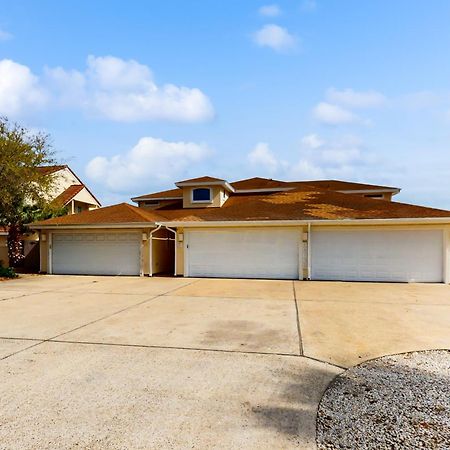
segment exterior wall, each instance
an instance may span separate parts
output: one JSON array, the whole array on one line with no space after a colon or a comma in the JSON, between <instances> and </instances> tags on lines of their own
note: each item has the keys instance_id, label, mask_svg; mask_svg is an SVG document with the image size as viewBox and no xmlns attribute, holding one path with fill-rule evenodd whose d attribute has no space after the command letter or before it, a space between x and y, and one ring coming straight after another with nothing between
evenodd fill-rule
<instances>
[{"instance_id":1,"label":"exterior wall","mask_svg":"<svg viewBox=\"0 0 450 450\"><path fill-rule=\"evenodd\" d=\"M152 270L152 274L155 275L160 273L164 273L174 275L174 241L168 241L153 240L152 243L153 247Z\"/></svg>"},{"instance_id":2,"label":"exterior wall","mask_svg":"<svg viewBox=\"0 0 450 450\"><path fill-rule=\"evenodd\" d=\"M176 274L179 276L184 276L184 242L182 241L179 241L178 236L183 235L183 240L184 240L184 229L182 228L178 228L177 231L177 239L175 244L177 248L176 263Z\"/></svg>"},{"instance_id":3,"label":"exterior wall","mask_svg":"<svg viewBox=\"0 0 450 450\"><path fill-rule=\"evenodd\" d=\"M79 180L76 178L68 168L65 168L53 174L55 178L55 186L52 194L53 199L63 192L70 186L74 184L80 184Z\"/></svg>"},{"instance_id":4,"label":"exterior wall","mask_svg":"<svg viewBox=\"0 0 450 450\"><path fill-rule=\"evenodd\" d=\"M68 204L68 214L77 214L91 209L95 209L92 204L90 204L83 202L74 200ZM81 211L78 210L78 208L81 208Z\"/></svg>"},{"instance_id":5,"label":"exterior wall","mask_svg":"<svg viewBox=\"0 0 450 450\"><path fill-rule=\"evenodd\" d=\"M40 256L40 273L48 273L48 243L49 235L47 231L41 231L39 234Z\"/></svg>"},{"instance_id":6,"label":"exterior wall","mask_svg":"<svg viewBox=\"0 0 450 450\"><path fill-rule=\"evenodd\" d=\"M444 283L449 284L450 284L450 227L449 227L445 230L444 243Z\"/></svg>"},{"instance_id":7,"label":"exterior wall","mask_svg":"<svg viewBox=\"0 0 450 450\"><path fill-rule=\"evenodd\" d=\"M221 207L221 191L224 189L220 186L197 186L203 188L203 187L212 189L212 203L192 203L191 198L192 200L192 190L196 188L196 186L188 186L190 187L183 187L183 208L194 208L217 207Z\"/></svg>"},{"instance_id":8,"label":"exterior wall","mask_svg":"<svg viewBox=\"0 0 450 450\"><path fill-rule=\"evenodd\" d=\"M0 235L0 261L3 266L6 267L9 265L8 251L7 246L7 236L5 235Z\"/></svg>"},{"instance_id":9,"label":"exterior wall","mask_svg":"<svg viewBox=\"0 0 450 450\"><path fill-rule=\"evenodd\" d=\"M80 202L89 204L93 209L97 208L97 203L93 197L86 188L83 188L74 198L74 200Z\"/></svg>"}]
</instances>

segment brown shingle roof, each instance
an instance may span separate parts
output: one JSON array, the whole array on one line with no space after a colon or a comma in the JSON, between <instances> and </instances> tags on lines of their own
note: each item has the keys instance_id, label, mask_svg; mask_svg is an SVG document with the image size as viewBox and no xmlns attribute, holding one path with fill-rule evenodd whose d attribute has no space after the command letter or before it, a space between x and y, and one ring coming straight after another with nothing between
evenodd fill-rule
<instances>
[{"instance_id":1,"label":"brown shingle roof","mask_svg":"<svg viewBox=\"0 0 450 450\"><path fill-rule=\"evenodd\" d=\"M41 173L45 175L49 174L54 173L67 167L67 165L53 165L51 166L45 166L37 167L37 170L41 172Z\"/></svg>"},{"instance_id":2,"label":"brown shingle roof","mask_svg":"<svg viewBox=\"0 0 450 450\"><path fill-rule=\"evenodd\" d=\"M259 220L316 220L375 219L412 218L448 217L450 222L450 211L393 202L382 201L361 196L305 187L289 191L263 195L232 195L221 208L175 209L156 210L171 220L182 221L210 221Z\"/></svg>"},{"instance_id":3,"label":"brown shingle roof","mask_svg":"<svg viewBox=\"0 0 450 450\"><path fill-rule=\"evenodd\" d=\"M50 219L32 224L36 226L43 224L48 225L73 225L108 224L135 223L162 221L163 217L151 211L124 203L119 204L71 215L67 215Z\"/></svg>"},{"instance_id":4,"label":"brown shingle roof","mask_svg":"<svg viewBox=\"0 0 450 450\"><path fill-rule=\"evenodd\" d=\"M204 176L202 177L194 178L177 182L177 183L174 184L190 183L194 183L197 182L201 183L208 182L225 182L225 180L213 177L208 176Z\"/></svg>"},{"instance_id":5,"label":"brown shingle roof","mask_svg":"<svg viewBox=\"0 0 450 450\"><path fill-rule=\"evenodd\" d=\"M170 198L182 198L183 196L183 190L180 188L175 188L177 189L173 189L149 194L136 197L134 197L130 200L134 201L138 201L148 199Z\"/></svg>"},{"instance_id":6,"label":"brown shingle roof","mask_svg":"<svg viewBox=\"0 0 450 450\"><path fill-rule=\"evenodd\" d=\"M317 180L313 181L301 181L287 182L288 185L300 187L305 186L311 186L318 187L322 189L331 190L341 191L348 190L378 190L382 189L393 190L400 190L399 188L386 186L344 181L338 180Z\"/></svg>"},{"instance_id":7,"label":"brown shingle roof","mask_svg":"<svg viewBox=\"0 0 450 450\"><path fill-rule=\"evenodd\" d=\"M382 201L351 194L346 194L314 188L305 187L289 191L264 195L248 194L231 195L225 204L220 208L198 208L182 209L178 203L176 208L168 207L151 211L129 205L125 203L75 215L61 217L42 222L46 225L97 224L130 223L134 222L203 221L242 221L283 220L330 220L363 219L425 218L440 217L450 218L450 211L393 202Z\"/></svg>"},{"instance_id":8,"label":"brown shingle roof","mask_svg":"<svg viewBox=\"0 0 450 450\"><path fill-rule=\"evenodd\" d=\"M243 190L264 189L268 189L288 187L287 183L283 181L276 180L258 177L246 179L230 183L235 190Z\"/></svg>"},{"instance_id":9,"label":"brown shingle roof","mask_svg":"<svg viewBox=\"0 0 450 450\"><path fill-rule=\"evenodd\" d=\"M72 185L70 186L64 191L55 198L52 203L59 206L64 206L76 196L84 187L84 185L80 184L75 184L77 185Z\"/></svg>"}]
</instances>

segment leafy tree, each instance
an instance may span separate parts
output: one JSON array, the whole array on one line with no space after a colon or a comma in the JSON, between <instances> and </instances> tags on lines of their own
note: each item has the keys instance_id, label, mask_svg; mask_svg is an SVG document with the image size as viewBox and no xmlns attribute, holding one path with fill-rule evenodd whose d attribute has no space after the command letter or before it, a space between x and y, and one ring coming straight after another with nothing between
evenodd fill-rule
<instances>
[{"instance_id":1,"label":"leafy tree","mask_svg":"<svg viewBox=\"0 0 450 450\"><path fill-rule=\"evenodd\" d=\"M48 202L54 185L54 177L37 168L44 166L57 164L50 144L48 135L40 133L34 133L17 124L11 124L7 118L0 118L0 226L8 227L8 254L11 266L17 267L23 258L21 235L25 229L25 224L33 221L58 215L58 211Z\"/></svg>"}]
</instances>

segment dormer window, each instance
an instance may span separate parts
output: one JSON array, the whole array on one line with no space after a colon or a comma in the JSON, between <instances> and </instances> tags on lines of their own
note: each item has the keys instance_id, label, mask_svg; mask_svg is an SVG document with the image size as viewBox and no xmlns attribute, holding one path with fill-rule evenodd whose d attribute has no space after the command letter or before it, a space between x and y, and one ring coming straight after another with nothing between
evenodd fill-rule
<instances>
[{"instance_id":1,"label":"dormer window","mask_svg":"<svg viewBox=\"0 0 450 450\"><path fill-rule=\"evenodd\" d=\"M195 203L210 203L212 200L212 195L211 188L205 188L201 187L203 188L196 188L192 189L192 202Z\"/></svg>"}]
</instances>

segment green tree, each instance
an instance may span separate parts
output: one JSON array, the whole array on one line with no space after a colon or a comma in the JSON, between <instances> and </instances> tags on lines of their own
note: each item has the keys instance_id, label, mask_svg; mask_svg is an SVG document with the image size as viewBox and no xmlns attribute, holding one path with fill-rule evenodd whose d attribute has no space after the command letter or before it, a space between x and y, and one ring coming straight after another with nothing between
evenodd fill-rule
<instances>
[{"instance_id":1,"label":"green tree","mask_svg":"<svg viewBox=\"0 0 450 450\"><path fill-rule=\"evenodd\" d=\"M11 266L17 267L23 258L21 235L25 229L25 224L34 220L58 215L58 211L53 208L49 201L54 184L54 178L38 167L57 164L50 144L48 135L40 133L34 133L17 124L11 124L7 118L0 118L0 226L8 227L8 254Z\"/></svg>"}]
</instances>

